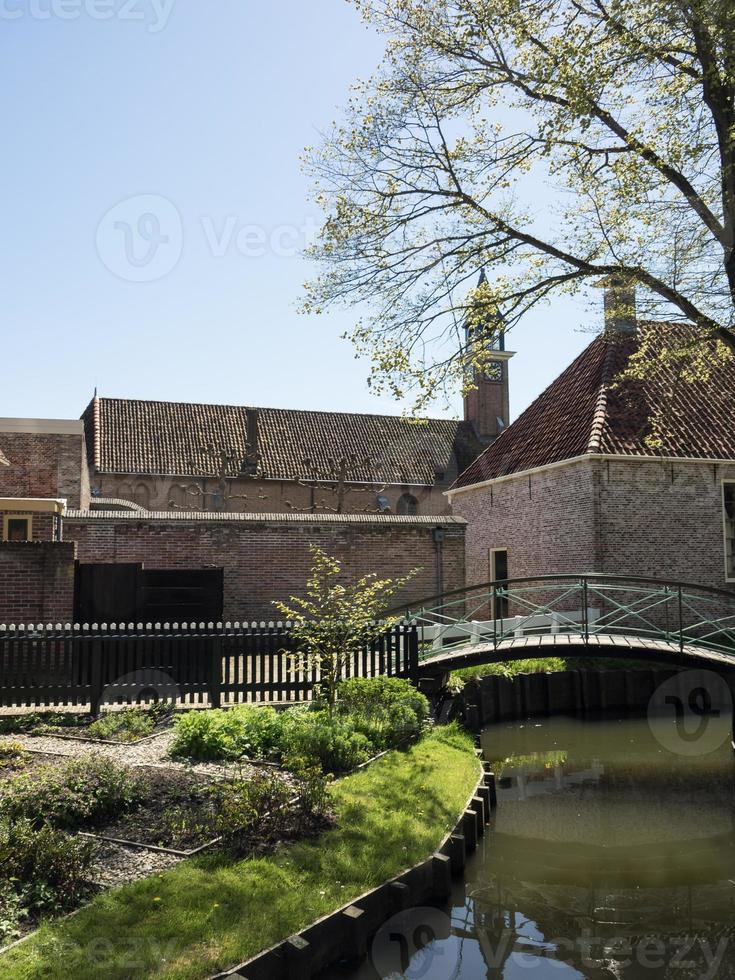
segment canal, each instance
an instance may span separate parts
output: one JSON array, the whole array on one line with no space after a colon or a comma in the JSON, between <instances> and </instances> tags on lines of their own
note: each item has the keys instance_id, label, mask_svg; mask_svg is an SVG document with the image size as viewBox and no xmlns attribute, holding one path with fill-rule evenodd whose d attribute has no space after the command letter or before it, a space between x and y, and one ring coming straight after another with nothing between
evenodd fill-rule
<instances>
[{"instance_id":1,"label":"canal","mask_svg":"<svg viewBox=\"0 0 735 980\"><path fill-rule=\"evenodd\" d=\"M372 942L369 956L359 969L337 968L326 975L331 980L370 980L401 977L436 980L607 978L682 978L735 978L735 764L730 743L730 717L707 717L708 731L694 739L670 720L660 728L644 719L549 718L491 726L481 736L486 759L492 760L498 779L498 808L488 832L467 864L464 880L456 884L450 907L413 910L387 922Z\"/></svg>"}]
</instances>

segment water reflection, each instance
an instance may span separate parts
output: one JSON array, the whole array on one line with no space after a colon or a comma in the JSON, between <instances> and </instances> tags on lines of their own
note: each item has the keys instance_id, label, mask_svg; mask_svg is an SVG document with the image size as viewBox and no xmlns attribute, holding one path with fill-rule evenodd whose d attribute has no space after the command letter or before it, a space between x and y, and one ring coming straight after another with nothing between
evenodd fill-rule
<instances>
[{"instance_id":1,"label":"water reflection","mask_svg":"<svg viewBox=\"0 0 735 980\"><path fill-rule=\"evenodd\" d=\"M555 718L493 727L484 731L483 746L498 775L498 809L490 833L485 836L441 921L421 930L417 919L393 922L373 944L372 960L356 971L332 971L329 979L373 980L377 977L402 977L432 980L596 978L678 978L735 978L735 765L729 738L723 737L716 751L700 756L670 753L653 734L646 720L595 721ZM729 718L711 721L729 727Z\"/></svg>"}]
</instances>

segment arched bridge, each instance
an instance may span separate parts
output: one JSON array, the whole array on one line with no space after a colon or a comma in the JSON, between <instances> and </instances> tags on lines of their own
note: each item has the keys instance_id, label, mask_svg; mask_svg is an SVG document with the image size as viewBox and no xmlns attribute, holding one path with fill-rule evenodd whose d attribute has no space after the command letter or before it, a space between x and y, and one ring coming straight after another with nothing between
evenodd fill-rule
<instances>
[{"instance_id":1,"label":"arched bridge","mask_svg":"<svg viewBox=\"0 0 735 980\"><path fill-rule=\"evenodd\" d=\"M735 668L735 593L693 584L646 578L591 574L555 575L490 582L428 599L402 610L404 617L418 626L419 664L422 672L437 673L478 664L541 657L593 656L650 660L663 663Z\"/></svg>"}]
</instances>

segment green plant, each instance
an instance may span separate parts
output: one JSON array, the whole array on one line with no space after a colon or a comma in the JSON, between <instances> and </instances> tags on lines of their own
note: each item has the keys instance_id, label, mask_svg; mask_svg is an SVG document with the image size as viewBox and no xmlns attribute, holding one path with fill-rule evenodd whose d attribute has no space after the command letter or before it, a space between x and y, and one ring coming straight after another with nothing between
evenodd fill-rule
<instances>
[{"instance_id":1,"label":"green plant","mask_svg":"<svg viewBox=\"0 0 735 980\"><path fill-rule=\"evenodd\" d=\"M401 741L419 734L429 715L428 699L409 682L401 678L377 677L373 678L351 678L340 683L338 687L338 707L341 713L347 715L357 730L363 732L376 747L383 749L397 744Z\"/></svg>"},{"instance_id":2,"label":"green plant","mask_svg":"<svg viewBox=\"0 0 735 980\"><path fill-rule=\"evenodd\" d=\"M203 760L238 759L244 756L255 757L267 757L275 753L279 745L281 724L279 715L273 708L242 705L227 711L217 709L200 712L191 712L176 719L175 734L170 754Z\"/></svg>"},{"instance_id":3,"label":"green plant","mask_svg":"<svg viewBox=\"0 0 735 980\"><path fill-rule=\"evenodd\" d=\"M335 773L347 772L364 762L373 754L374 745L366 735L355 728L351 718L337 715L324 710L292 709L284 713L281 745L284 762L289 767L303 762L318 763L324 771Z\"/></svg>"},{"instance_id":4,"label":"green plant","mask_svg":"<svg viewBox=\"0 0 735 980\"><path fill-rule=\"evenodd\" d=\"M30 755L20 743L15 742L11 742L0 745L0 772L4 769L19 769L24 767L30 758Z\"/></svg>"},{"instance_id":5,"label":"green plant","mask_svg":"<svg viewBox=\"0 0 735 980\"><path fill-rule=\"evenodd\" d=\"M94 845L90 842L70 835L47 824L38 827L31 819L0 820L0 887L14 891L17 898L16 907L25 906L29 909L54 911L74 906L88 889L86 880L94 854Z\"/></svg>"},{"instance_id":6,"label":"green plant","mask_svg":"<svg viewBox=\"0 0 735 980\"><path fill-rule=\"evenodd\" d=\"M303 833L325 823L332 814L332 801L329 790L334 777L330 774L324 773L320 765L303 758L294 757L289 765L297 780L297 799L294 809L299 819L299 829Z\"/></svg>"},{"instance_id":7,"label":"green plant","mask_svg":"<svg viewBox=\"0 0 735 980\"><path fill-rule=\"evenodd\" d=\"M28 911L23 902L20 894L8 882L0 880L0 947L18 939L21 934L20 927L21 923L28 915Z\"/></svg>"},{"instance_id":8,"label":"green plant","mask_svg":"<svg viewBox=\"0 0 735 980\"><path fill-rule=\"evenodd\" d=\"M153 733L156 723L150 712L143 709L124 709L124 710L108 713L92 723L89 727L88 732L94 738L106 740L131 741L144 737Z\"/></svg>"},{"instance_id":9,"label":"green plant","mask_svg":"<svg viewBox=\"0 0 735 980\"><path fill-rule=\"evenodd\" d=\"M218 833L222 836L227 847L239 855L251 850L257 834L279 837L288 821L286 805L293 796L293 791L285 781L272 772L259 771L247 780L228 780L212 788L216 811L215 823Z\"/></svg>"},{"instance_id":10,"label":"green plant","mask_svg":"<svg viewBox=\"0 0 735 980\"><path fill-rule=\"evenodd\" d=\"M355 655L397 622L396 618L381 618L391 599L416 575L417 569L398 579L378 579L376 573L369 573L350 585L343 584L344 574L341 562L316 546L309 546L313 564L306 586L306 598L290 597L290 603L274 602L281 614L292 623L291 632L296 648L295 664L317 670L320 676L319 691L331 712L336 701L338 686L347 666Z\"/></svg>"},{"instance_id":11,"label":"green plant","mask_svg":"<svg viewBox=\"0 0 735 980\"><path fill-rule=\"evenodd\" d=\"M0 789L0 815L13 819L27 819L35 828L47 823L56 827L71 830L100 823L139 802L144 794L144 780L142 776L108 759L92 755L88 755L63 765L44 765L28 773L22 773Z\"/></svg>"}]
</instances>

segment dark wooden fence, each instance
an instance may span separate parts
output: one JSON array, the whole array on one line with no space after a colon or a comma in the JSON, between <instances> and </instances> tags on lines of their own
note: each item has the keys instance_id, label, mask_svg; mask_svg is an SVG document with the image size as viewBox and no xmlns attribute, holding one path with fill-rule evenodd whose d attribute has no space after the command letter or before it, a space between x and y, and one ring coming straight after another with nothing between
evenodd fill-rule
<instances>
[{"instance_id":1,"label":"dark wooden fence","mask_svg":"<svg viewBox=\"0 0 735 980\"><path fill-rule=\"evenodd\" d=\"M192 706L201 705L217 706L245 702L275 702L308 700L319 675L296 654L288 624L209 624L181 626L93 627L0 627L0 707L88 707L95 713L101 703L145 703L165 699ZM345 667L345 676L371 677L381 675L415 677L418 669L418 637L415 625L400 624L387 631L377 640L360 650Z\"/></svg>"}]
</instances>

